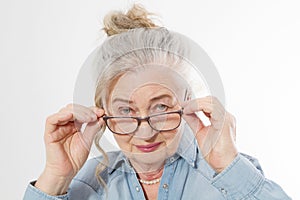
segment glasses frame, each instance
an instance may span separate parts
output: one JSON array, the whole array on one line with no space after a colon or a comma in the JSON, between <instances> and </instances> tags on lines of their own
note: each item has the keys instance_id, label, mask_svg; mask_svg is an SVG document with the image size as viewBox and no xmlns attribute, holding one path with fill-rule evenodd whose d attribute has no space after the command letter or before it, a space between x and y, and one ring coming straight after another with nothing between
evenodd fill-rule
<instances>
[{"instance_id":1,"label":"glasses frame","mask_svg":"<svg viewBox=\"0 0 300 200\"><path fill-rule=\"evenodd\" d=\"M135 132L136 132L140 125L142 121L147 121L147 122L152 129L156 131L162 132L175 130L176 129L180 126L182 119L183 112L183 108L179 109L181 110L167 112L151 115L150 115L146 117L134 117L128 116L130 117L112 116L103 116L103 120L104 120L106 125L111 132L115 134L122 135L126 135L131 134ZM171 129L164 130L160 130L156 129L151 125L150 120L151 117L154 117L162 115L170 114L174 114L175 113L179 114L180 118L180 120L178 124L175 128ZM109 126L107 120L111 119L115 119L113 118L131 119L135 119L138 123L136 128L134 131L127 133L121 133L113 131Z\"/></svg>"}]
</instances>

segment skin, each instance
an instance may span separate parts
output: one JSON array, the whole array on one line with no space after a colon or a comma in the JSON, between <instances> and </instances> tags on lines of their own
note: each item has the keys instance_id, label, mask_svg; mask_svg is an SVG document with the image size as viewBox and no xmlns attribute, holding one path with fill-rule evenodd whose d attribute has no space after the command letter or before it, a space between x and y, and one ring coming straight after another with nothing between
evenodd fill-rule
<instances>
[{"instance_id":1,"label":"skin","mask_svg":"<svg viewBox=\"0 0 300 200\"><path fill-rule=\"evenodd\" d=\"M167 83L161 84L154 83L146 84L141 83L139 88L127 88L126 92L122 93L122 87L127 86L119 80L114 89L117 93L113 93L112 98L122 98L126 100L130 100L134 115L143 117L149 115L157 109L161 109L165 111L176 110L181 107L184 109L183 117L192 129L194 133L201 151L204 152L205 159L216 172L221 173L233 160L237 154L237 150L235 146L235 120L233 116L227 112L218 100L214 97L209 96L202 98L185 101L175 101L168 110L163 106L154 107L159 104L172 102L171 100L159 99L155 101L151 100L154 95L161 94L175 95L170 88L166 88ZM44 171L38 179L35 186L46 193L52 195L58 195L66 193L68 187L72 179L84 164L87 159L92 143L94 137L96 133L104 123L101 117L105 114L103 109L93 107L89 108L79 105L70 104L56 113L48 117L46 123L44 136L44 140L46 149L46 165ZM137 172L139 177L144 180L151 180L162 176L163 170L163 166L165 158L175 152L180 140L179 130L164 132L156 132L151 129L147 122L143 122L135 135L115 135L115 139L123 151L129 159ZM158 192L159 184L152 185L142 185L147 199L156 199ZM154 142L160 142L159 146L154 152L146 153L140 151L136 146L152 143ZM209 119L211 124L208 126L204 126L201 120L195 113L202 111ZM88 123L83 133L78 131L83 123ZM177 99L182 98L183 92L174 98ZM127 78L133 79L125 76L123 80L128 83ZM138 77L143 77L143 73L140 72ZM218 135L218 140L215 140L215 135ZM144 71L144 73L149 75L148 71ZM159 75L153 74L157 79ZM150 157L155 159L152 163ZM115 112L112 108L109 112ZM118 105L111 104L113 107Z\"/></svg>"},{"instance_id":2,"label":"skin","mask_svg":"<svg viewBox=\"0 0 300 200\"><path fill-rule=\"evenodd\" d=\"M137 172L147 172L156 171L162 167L166 158L174 154L178 146L180 136L178 133L178 129L170 131L158 132L152 129L146 121L143 121L140 125L138 129L134 134L122 135L115 134L114 136L121 149L130 160ZM114 95L112 107L117 109L122 111L115 111L115 116L138 116L145 117L154 114L165 112L181 110L181 107L170 90L158 84L148 84L141 87L133 93L129 100L121 94L114 93ZM154 143L160 143L159 147L155 151L146 153L142 152L138 147L140 145L156 144ZM116 87L124 87L123 81L122 79Z\"/></svg>"},{"instance_id":3,"label":"skin","mask_svg":"<svg viewBox=\"0 0 300 200\"><path fill-rule=\"evenodd\" d=\"M153 180L162 176L165 158L172 156L176 152L180 139L180 134L177 134L178 129L170 131L158 132L152 129L146 121L143 121L138 129L134 134L122 135L114 135L116 141L124 153L129 159L132 165L137 173L138 177L144 180ZM174 95L166 88L158 84L149 84L143 86L138 89L131 95L130 102L129 104L118 100L113 102L112 107L122 108L121 113L125 112L124 116L140 116L144 117L152 114L180 110L181 107L175 99ZM159 185L160 184L148 185L141 184L148 199L156 199L158 193ZM140 150L137 146L142 145L154 144L159 142L159 145L155 151L146 153ZM120 81L120 84L116 85L116 87L124 87L123 81ZM121 99L116 93L115 95L115 99Z\"/></svg>"},{"instance_id":4,"label":"skin","mask_svg":"<svg viewBox=\"0 0 300 200\"><path fill-rule=\"evenodd\" d=\"M194 133L197 140L199 146L206 160L214 170L218 173L222 172L234 159L238 153L237 149L235 145L236 131L235 120L234 116L227 112L217 98L211 96L207 96L207 97L196 99L186 102L182 105L184 109L184 113L183 117L187 122L192 129ZM211 125L205 127L202 122L199 118L195 113L201 111L209 118ZM218 139L216 140L216 135L218 135Z\"/></svg>"},{"instance_id":5,"label":"skin","mask_svg":"<svg viewBox=\"0 0 300 200\"><path fill-rule=\"evenodd\" d=\"M46 165L42 173L35 184L35 186L44 192L50 195L57 195L66 193L68 187L72 179L77 173L86 161L96 132L100 130L100 124L103 124L102 118L99 118L104 115L104 110L97 108L89 108L79 105L69 104L58 112L48 117L46 121L44 136L44 141L46 149ZM83 123L88 123L82 135L81 131L78 131Z\"/></svg>"}]
</instances>

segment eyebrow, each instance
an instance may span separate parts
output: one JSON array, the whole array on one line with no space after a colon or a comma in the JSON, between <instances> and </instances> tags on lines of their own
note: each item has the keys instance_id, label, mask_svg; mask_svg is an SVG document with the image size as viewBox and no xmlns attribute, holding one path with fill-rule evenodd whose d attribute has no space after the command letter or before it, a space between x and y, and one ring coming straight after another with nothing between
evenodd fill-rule
<instances>
[{"instance_id":1,"label":"eyebrow","mask_svg":"<svg viewBox=\"0 0 300 200\"><path fill-rule=\"evenodd\" d=\"M167 94L164 94L157 96L150 99L151 102L161 99L166 98L166 97L172 99L173 100L174 99L173 96Z\"/></svg>"},{"instance_id":2,"label":"eyebrow","mask_svg":"<svg viewBox=\"0 0 300 200\"><path fill-rule=\"evenodd\" d=\"M174 99L171 95L165 94L161 94L163 95L156 96L150 99L151 102L164 98L167 98L165 97L172 99L172 100ZM114 103L118 101L127 103L132 104L133 102L134 101L130 100L119 98L117 98L113 100L112 103Z\"/></svg>"},{"instance_id":3,"label":"eyebrow","mask_svg":"<svg viewBox=\"0 0 300 200\"><path fill-rule=\"evenodd\" d=\"M132 100L128 100L120 98L117 98L113 100L112 103L114 103L118 101L131 104L134 102Z\"/></svg>"}]
</instances>

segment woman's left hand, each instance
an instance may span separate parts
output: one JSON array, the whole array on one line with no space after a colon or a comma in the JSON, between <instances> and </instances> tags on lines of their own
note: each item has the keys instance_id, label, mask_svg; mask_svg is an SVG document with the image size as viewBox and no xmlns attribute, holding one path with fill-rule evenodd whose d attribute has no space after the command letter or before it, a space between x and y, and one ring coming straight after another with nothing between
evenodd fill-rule
<instances>
[{"instance_id":1,"label":"woman's left hand","mask_svg":"<svg viewBox=\"0 0 300 200\"><path fill-rule=\"evenodd\" d=\"M234 159L237 156L238 152L235 145L235 137L236 133L235 122L235 118L231 114L227 112L217 98L211 96L207 96L207 97L195 99L184 103L183 108L184 108L183 113L184 111L183 117L189 125L193 131L197 140L199 146L203 155L212 168L218 173L225 169ZM210 125L205 126L199 117L195 113L200 112L198 111L202 111L210 120Z\"/></svg>"}]
</instances>

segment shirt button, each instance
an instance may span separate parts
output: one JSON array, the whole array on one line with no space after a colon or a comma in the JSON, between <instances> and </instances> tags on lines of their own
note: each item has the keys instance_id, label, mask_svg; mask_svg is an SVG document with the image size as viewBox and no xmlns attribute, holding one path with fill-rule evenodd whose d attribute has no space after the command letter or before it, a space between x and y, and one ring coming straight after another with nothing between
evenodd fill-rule
<instances>
[{"instance_id":1,"label":"shirt button","mask_svg":"<svg viewBox=\"0 0 300 200\"><path fill-rule=\"evenodd\" d=\"M168 189L168 184L164 184L163 187L164 189Z\"/></svg>"},{"instance_id":2,"label":"shirt button","mask_svg":"<svg viewBox=\"0 0 300 200\"><path fill-rule=\"evenodd\" d=\"M137 185L136 188L135 188L138 193L140 190L140 189Z\"/></svg>"},{"instance_id":3,"label":"shirt button","mask_svg":"<svg viewBox=\"0 0 300 200\"><path fill-rule=\"evenodd\" d=\"M224 188L220 188L220 190L225 196L227 193L227 192Z\"/></svg>"},{"instance_id":4,"label":"shirt button","mask_svg":"<svg viewBox=\"0 0 300 200\"><path fill-rule=\"evenodd\" d=\"M173 157L171 157L170 160L170 162L174 162L175 158Z\"/></svg>"}]
</instances>

